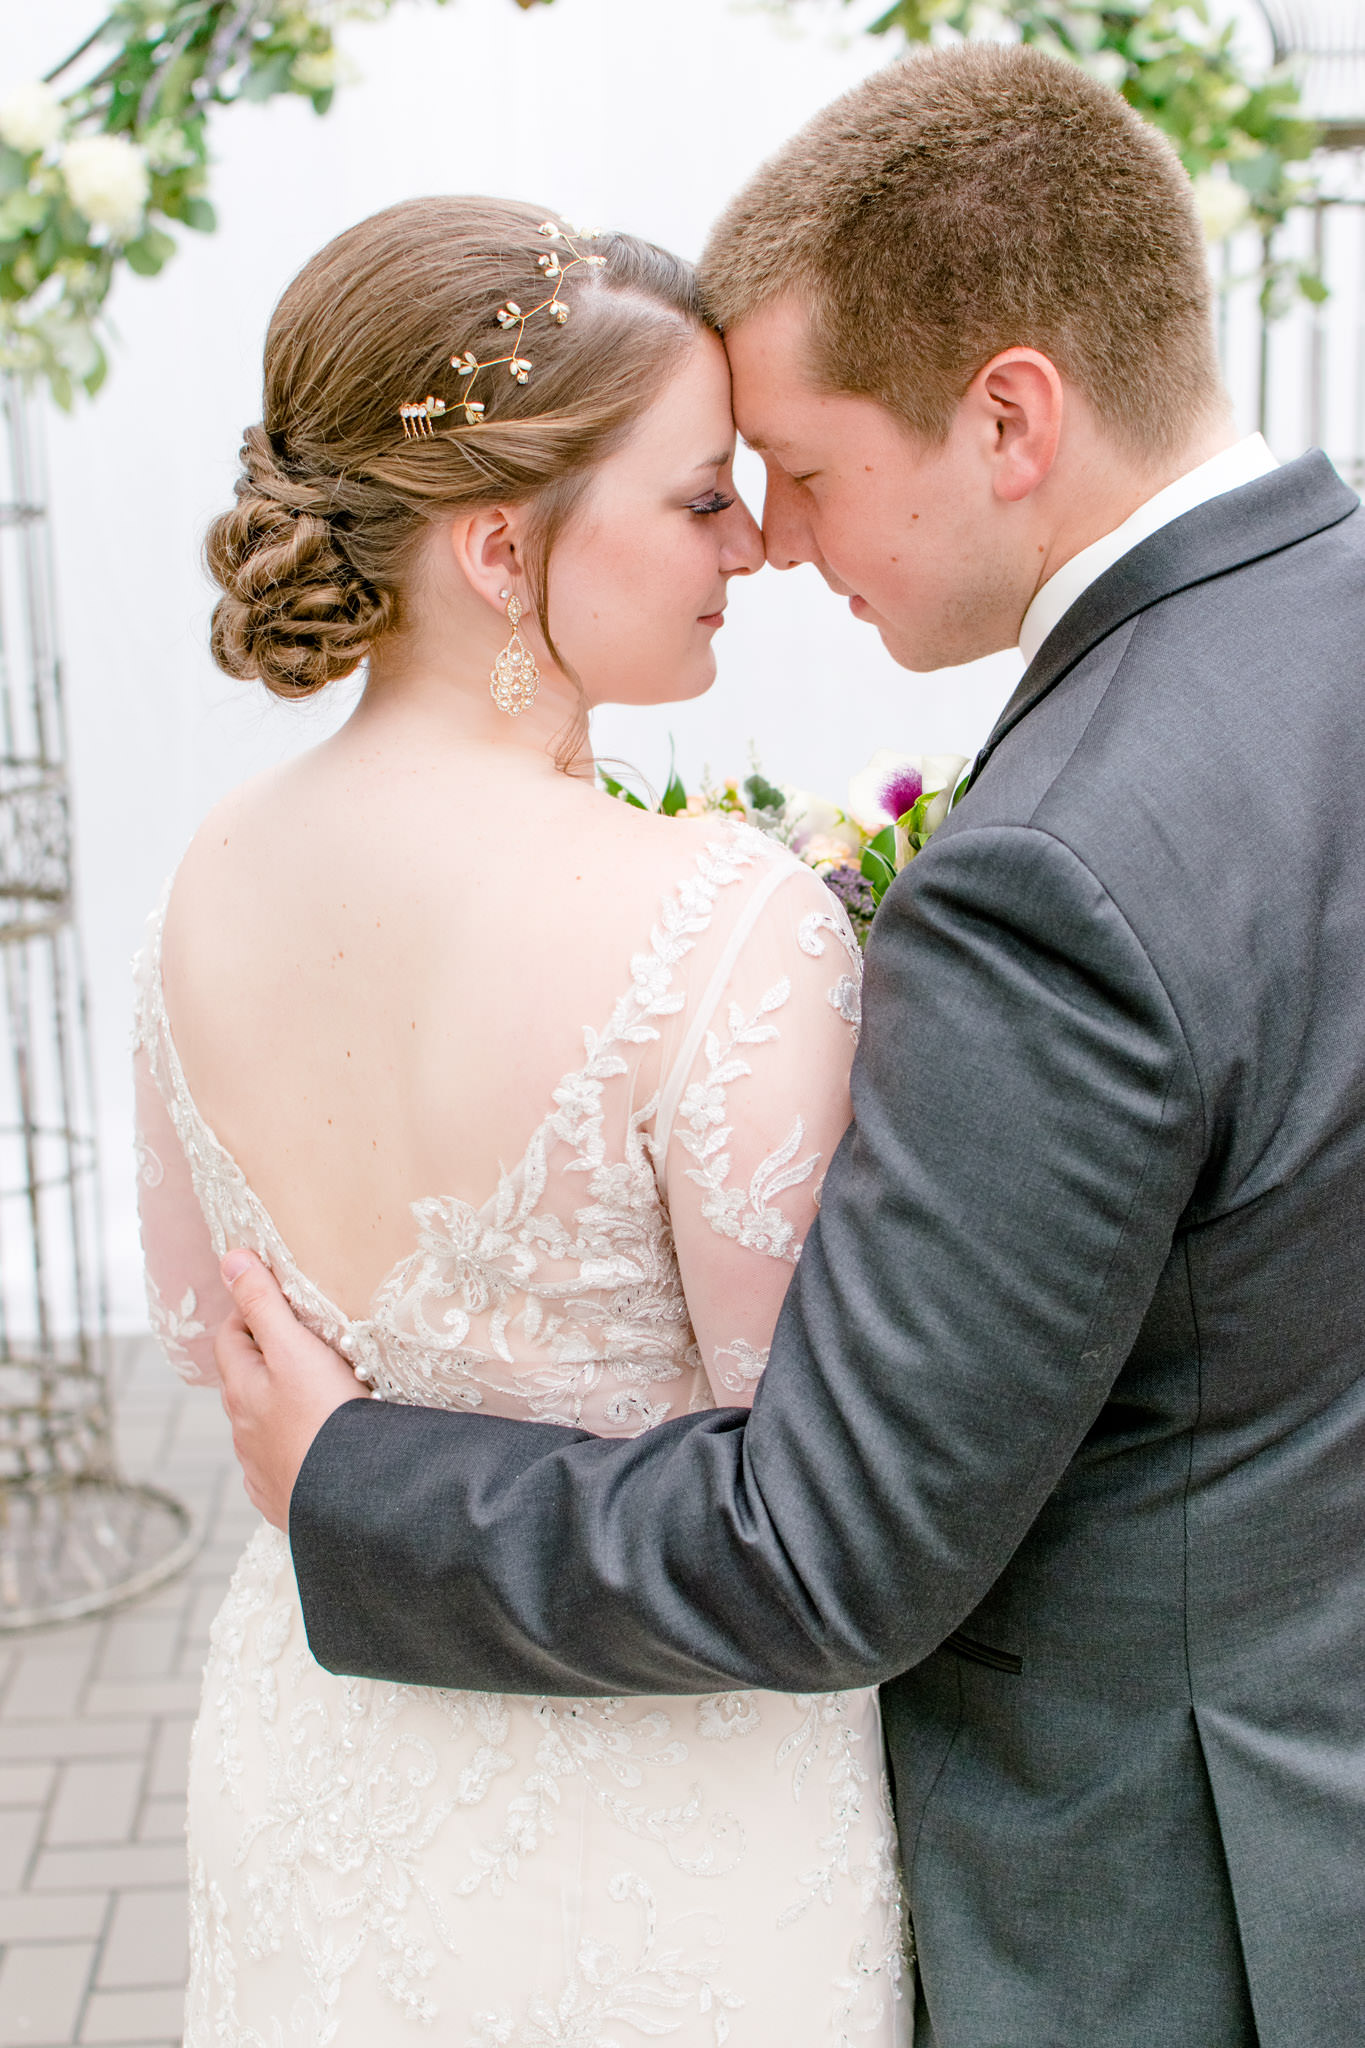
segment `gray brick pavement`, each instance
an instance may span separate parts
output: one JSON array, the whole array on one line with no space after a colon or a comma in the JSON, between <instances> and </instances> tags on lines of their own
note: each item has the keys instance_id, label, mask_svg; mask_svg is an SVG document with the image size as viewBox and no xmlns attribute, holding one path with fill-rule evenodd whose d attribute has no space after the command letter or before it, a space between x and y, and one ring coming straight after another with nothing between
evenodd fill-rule
<instances>
[{"instance_id":1,"label":"gray brick pavement","mask_svg":"<svg viewBox=\"0 0 1365 2048\"><path fill-rule=\"evenodd\" d=\"M240 1488L224 1417L213 1394L180 1386L148 1338L119 1346L117 1411L123 1469L132 1477L155 1478L192 1506L208 1537L189 1573L138 1603L95 1621L0 1642L0 2048L178 2048L186 1961L183 1808L187 1748L210 1621L255 1515Z\"/></svg>"}]
</instances>

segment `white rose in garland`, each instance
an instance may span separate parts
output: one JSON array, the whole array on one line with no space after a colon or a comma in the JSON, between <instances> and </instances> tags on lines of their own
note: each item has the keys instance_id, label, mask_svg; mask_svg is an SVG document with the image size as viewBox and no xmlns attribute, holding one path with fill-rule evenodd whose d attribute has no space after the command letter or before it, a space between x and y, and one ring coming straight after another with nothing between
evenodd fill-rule
<instances>
[{"instance_id":1,"label":"white rose in garland","mask_svg":"<svg viewBox=\"0 0 1365 2048\"><path fill-rule=\"evenodd\" d=\"M94 225L107 228L115 241L131 240L140 230L150 191L150 178L144 150L120 135L93 135L72 140L61 156L60 167L73 205Z\"/></svg>"},{"instance_id":2,"label":"white rose in garland","mask_svg":"<svg viewBox=\"0 0 1365 2048\"><path fill-rule=\"evenodd\" d=\"M176 228L210 233L217 223L209 197L209 123L232 103L302 95L321 116L353 70L335 49L338 26L350 18L380 19L398 0L107 0L85 11L105 17L39 82L0 81L0 369L44 378L57 404L69 409L79 388L93 396L107 372L105 301L122 271L154 277L177 252ZM514 0L527 12L548 0Z\"/></svg>"},{"instance_id":3,"label":"white rose in garland","mask_svg":"<svg viewBox=\"0 0 1365 2048\"><path fill-rule=\"evenodd\" d=\"M1225 240L1246 225L1251 216L1251 199L1247 191L1223 170L1203 173L1192 181L1196 207L1206 239L1215 244Z\"/></svg>"},{"instance_id":4,"label":"white rose in garland","mask_svg":"<svg viewBox=\"0 0 1365 2048\"><path fill-rule=\"evenodd\" d=\"M52 87L36 79L10 92L0 104L0 140L23 155L32 155L47 149L62 132L65 117L59 97Z\"/></svg>"}]
</instances>

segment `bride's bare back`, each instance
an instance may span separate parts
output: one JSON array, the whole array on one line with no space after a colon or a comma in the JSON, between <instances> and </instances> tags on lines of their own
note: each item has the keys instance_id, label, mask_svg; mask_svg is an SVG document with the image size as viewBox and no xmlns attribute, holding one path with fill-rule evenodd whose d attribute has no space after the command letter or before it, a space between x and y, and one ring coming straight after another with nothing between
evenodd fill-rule
<instances>
[{"instance_id":1,"label":"bride's bare back","mask_svg":"<svg viewBox=\"0 0 1365 2048\"><path fill-rule=\"evenodd\" d=\"M189 1085L205 1117L242 1167L304 1269L352 1316L362 1316L378 1282L413 1246L412 1202L423 1195L452 1194L478 1206L518 1160L560 1081L582 1061L584 1029L603 1026L630 979L630 960L647 942L662 899L719 833L722 820L663 819L611 800L589 785L518 757L476 760L458 744L387 745L344 732L334 742L231 796L206 822L180 870L166 921L163 965L168 1012ZM642 1064L641 1086L650 1093L672 1047L665 1032Z\"/></svg>"}]
</instances>

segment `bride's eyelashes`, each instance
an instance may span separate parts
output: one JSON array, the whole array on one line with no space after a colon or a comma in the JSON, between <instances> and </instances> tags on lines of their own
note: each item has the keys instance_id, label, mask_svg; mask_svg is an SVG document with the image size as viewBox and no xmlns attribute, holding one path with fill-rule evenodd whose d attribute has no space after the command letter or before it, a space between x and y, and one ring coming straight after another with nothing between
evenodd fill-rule
<instances>
[{"instance_id":1,"label":"bride's eyelashes","mask_svg":"<svg viewBox=\"0 0 1365 2048\"><path fill-rule=\"evenodd\" d=\"M688 504L686 510L699 516L711 516L727 510L736 503L736 498L718 490Z\"/></svg>"}]
</instances>

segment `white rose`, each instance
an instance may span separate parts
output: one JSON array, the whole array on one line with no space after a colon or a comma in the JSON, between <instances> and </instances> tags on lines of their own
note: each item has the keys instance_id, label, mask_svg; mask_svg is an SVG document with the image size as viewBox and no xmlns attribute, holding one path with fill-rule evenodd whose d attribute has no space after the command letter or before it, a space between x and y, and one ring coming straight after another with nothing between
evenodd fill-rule
<instances>
[{"instance_id":1,"label":"white rose","mask_svg":"<svg viewBox=\"0 0 1365 2048\"><path fill-rule=\"evenodd\" d=\"M26 156L46 149L60 134L65 121L61 101L54 89L44 82L35 80L19 87L7 95L0 107L0 140Z\"/></svg>"},{"instance_id":2,"label":"white rose","mask_svg":"<svg viewBox=\"0 0 1365 2048\"><path fill-rule=\"evenodd\" d=\"M1223 171L1203 173L1193 181L1195 203L1206 240L1213 245L1224 240L1245 226L1250 210L1250 201L1245 189Z\"/></svg>"},{"instance_id":3,"label":"white rose","mask_svg":"<svg viewBox=\"0 0 1365 2048\"><path fill-rule=\"evenodd\" d=\"M807 846L814 839L835 842L847 851L856 854L861 848L862 834L833 803L813 792L787 787L783 789L787 800L783 816L792 849L808 859Z\"/></svg>"},{"instance_id":4,"label":"white rose","mask_svg":"<svg viewBox=\"0 0 1365 2048\"><path fill-rule=\"evenodd\" d=\"M1107 49L1099 49L1089 53L1081 60L1084 68L1090 75L1116 91L1121 87L1127 75L1128 64L1120 52Z\"/></svg>"},{"instance_id":5,"label":"white rose","mask_svg":"<svg viewBox=\"0 0 1365 2048\"><path fill-rule=\"evenodd\" d=\"M150 187L147 163L141 149L121 136L97 135L74 139L62 153L61 168L71 200L92 224L107 227L115 238L123 242L135 236L141 225Z\"/></svg>"}]
</instances>

